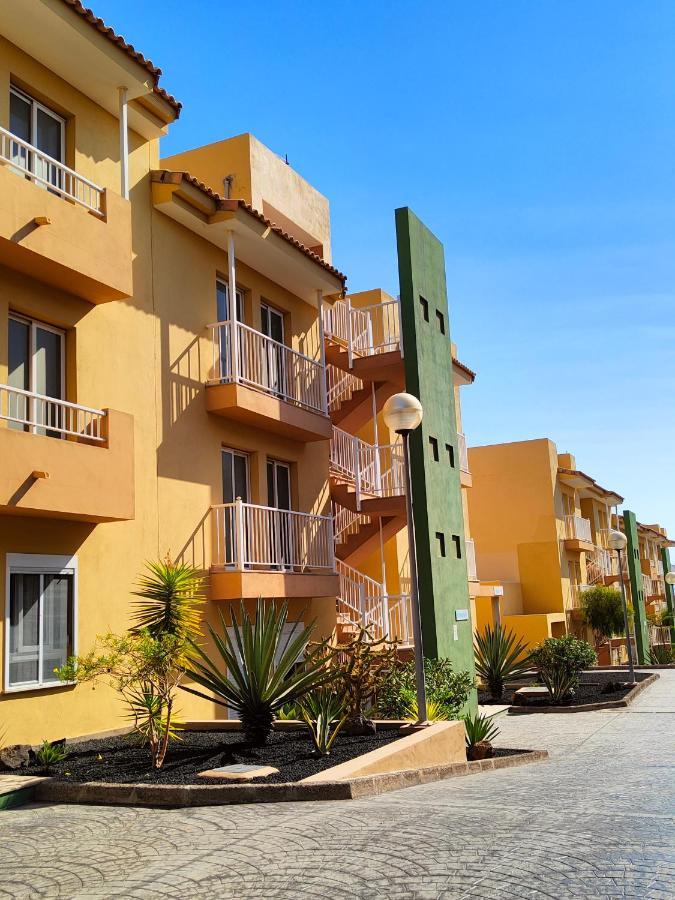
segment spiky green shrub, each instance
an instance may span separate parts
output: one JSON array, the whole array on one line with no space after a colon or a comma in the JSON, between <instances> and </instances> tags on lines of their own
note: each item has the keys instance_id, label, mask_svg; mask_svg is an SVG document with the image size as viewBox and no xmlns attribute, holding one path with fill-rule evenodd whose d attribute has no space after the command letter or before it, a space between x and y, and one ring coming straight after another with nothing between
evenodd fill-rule
<instances>
[{"instance_id":1,"label":"spiky green shrub","mask_svg":"<svg viewBox=\"0 0 675 900\"><path fill-rule=\"evenodd\" d=\"M499 734L500 730L491 716L487 716L483 714L477 713L473 715L467 715L463 717L466 735L466 746L468 750L472 749L477 744L481 742L490 742Z\"/></svg>"},{"instance_id":2,"label":"spiky green shrub","mask_svg":"<svg viewBox=\"0 0 675 900\"><path fill-rule=\"evenodd\" d=\"M437 700L432 698L427 698L426 707L426 721L432 722L437 721L445 721L450 718L447 708ZM410 699L404 712L403 718L415 722L419 721L418 704L416 696Z\"/></svg>"},{"instance_id":3,"label":"spiky green shrub","mask_svg":"<svg viewBox=\"0 0 675 900\"><path fill-rule=\"evenodd\" d=\"M181 684L183 690L235 711L241 721L244 733L252 745L259 746L265 744L272 729L275 716L284 705L298 700L310 691L334 679L338 673L328 665L329 657L326 642L307 649L315 625L304 626L296 621L287 639L282 636L288 617L288 605L266 604L259 598L253 620L242 601L240 608L240 622L230 610L230 627L219 610L220 628L218 632L209 625L208 630L218 655L211 657L195 643L193 659L186 671L186 675L211 694ZM297 664L304 652L303 662Z\"/></svg>"},{"instance_id":4,"label":"spiky green shrub","mask_svg":"<svg viewBox=\"0 0 675 900\"><path fill-rule=\"evenodd\" d=\"M305 694L298 702L300 713L310 733L316 754L320 756L328 755L335 740L340 731L347 721L350 714L350 707L347 697L338 695L331 686L321 686Z\"/></svg>"},{"instance_id":5,"label":"spiky green shrub","mask_svg":"<svg viewBox=\"0 0 675 900\"><path fill-rule=\"evenodd\" d=\"M55 764L62 761L69 755L68 751L63 743L51 743L49 740L45 739L42 744L36 752L36 759L39 765L48 770Z\"/></svg>"},{"instance_id":6,"label":"spiky green shrub","mask_svg":"<svg viewBox=\"0 0 675 900\"><path fill-rule=\"evenodd\" d=\"M162 561L146 563L146 572L139 577L132 614L132 618L136 624L133 630L138 631L145 630L153 636L168 634L196 640L200 632L202 607L204 600L204 578L200 572L193 567L183 563L173 563L168 558Z\"/></svg>"},{"instance_id":7,"label":"spiky green shrub","mask_svg":"<svg viewBox=\"0 0 675 900\"><path fill-rule=\"evenodd\" d=\"M625 629L622 596L619 590L607 586L597 585L581 593L581 609L583 622L593 630L596 652L604 642L615 635L624 635Z\"/></svg>"},{"instance_id":8,"label":"spiky green shrub","mask_svg":"<svg viewBox=\"0 0 675 900\"><path fill-rule=\"evenodd\" d=\"M581 672L596 663L597 656L594 650L587 642L570 635L559 638L548 638L532 651L532 662L538 669L539 677L548 690L553 703L559 703L569 698L578 685Z\"/></svg>"},{"instance_id":9,"label":"spiky green shrub","mask_svg":"<svg viewBox=\"0 0 675 900\"><path fill-rule=\"evenodd\" d=\"M654 644L650 649L650 663L653 665L672 665L675 661L675 653L670 645L662 645Z\"/></svg>"},{"instance_id":10,"label":"spiky green shrub","mask_svg":"<svg viewBox=\"0 0 675 900\"><path fill-rule=\"evenodd\" d=\"M483 631L475 636L475 669L487 688L492 698L499 699L503 697L505 681L522 677L530 668L530 658L526 642L518 637L511 631L507 631L498 623L493 629L488 623Z\"/></svg>"}]
</instances>

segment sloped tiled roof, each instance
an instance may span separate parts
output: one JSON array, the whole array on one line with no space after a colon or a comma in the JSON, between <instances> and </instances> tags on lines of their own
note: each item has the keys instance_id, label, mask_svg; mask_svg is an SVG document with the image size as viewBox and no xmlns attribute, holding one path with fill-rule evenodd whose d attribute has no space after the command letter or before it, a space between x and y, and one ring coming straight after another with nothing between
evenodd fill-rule
<instances>
[{"instance_id":1,"label":"sloped tiled roof","mask_svg":"<svg viewBox=\"0 0 675 900\"><path fill-rule=\"evenodd\" d=\"M161 69L155 65L131 44L119 35L90 9L84 6L80 0L61 0L67 6L86 21L100 33L104 35L130 57L147 70L152 77L154 82L153 91L165 100L174 110L177 118L182 107L180 102L163 88L159 86L159 80L162 73Z\"/></svg>"},{"instance_id":2,"label":"sloped tiled roof","mask_svg":"<svg viewBox=\"0 0 675 900\"><path fill-rule=\"evenodd\" d=\"M239 208L243 210L264 224L277 234L330 273L343 282L343 289L346 282L346 276L316 253L292 236L281 227L270 220L243 199L227 199L220 195L203 182L186 172L177 172L170 170L156 170L151 173L152 180L156 182L173 183L180 181L186 182L197 189L216 202L220 210L227 211L234 211Z\"/></svg>"}]
</instances>

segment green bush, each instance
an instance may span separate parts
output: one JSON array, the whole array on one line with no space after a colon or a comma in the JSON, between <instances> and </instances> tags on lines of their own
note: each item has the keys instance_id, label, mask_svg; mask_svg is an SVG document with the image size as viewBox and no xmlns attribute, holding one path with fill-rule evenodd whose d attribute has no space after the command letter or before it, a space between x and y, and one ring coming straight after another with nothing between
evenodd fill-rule
<instances>
[{"instance_id":1,"label":"green bush","mask_svg":"<svg viewBox=\"0 0 675 900\"><path fill-rule=\"evenodd\" d=\"M661 613L661 617L660 624L667 627L673 627L675 623L675 618L671 612L666 609Z\"/></svg>"},{"instance_id":2,"label":"green bush","mask_svg":"<svg viewBox=\"0 0 675 900\"><path fill-rule=\"evenodd\" d=\"M325 756L329 754L333 743L338 734L349 718L350 710L350 705L347 697L338 695L331 686L323 686L309 692L298 701L300 713L310 733L315 749L316 756Z\"/></svg>"},{"instance_id":3,"label":"green bush","mask_svg":"<svg viewBox=\"0 0 675 900\"><path fill-rule=\"evenodd\" d=\"M449 719L458 717L467 700L474 683L468 672L454 672L450 659L424 659L426 691L429 702L434 704L435 709ZM416 708L416 688L414 659L407 662L398 662L384 674L377 688L377 712L380 717L397 719L409 717L411 709Z\"/></svg>"},{"instance_id":4,"label":"green bush","mask_svg":"<svg viewBox=\"0 0 675 900\"><path fill-rule=\"evenodd\" d=\"M614 588L598 585L585 591L581 595L581 607L583 622L593 630L596 650L608 639L616 635L624 635L625 627L622 598L621 592Z\"/></svg>"},{"instance_id":5,"label":"green bush","mask_svg":"<svg viewBox=\"0 0 675 900\"><path fill-rule=\"evenodd\" d=\"M530 660L527 645L522 639L518 639L512 631L507 631L498 623L494 629L488 624L481 634L476 634L474 647L476 670L489 691L492 698L501 699L503 695L505 682L510 679L519 678L530 669Z\"/></svg>"},{"instance_id":6,"label":"green bush","mask_svg":"<svg viewBox=\"0 0 675 900\"><path fill-rule=\"evenodd\" d=\"M52 743L45 739L36 753L36 759L40 766L48 770L56 763L60 762L68 756L68 751L63 743Z\"/></svg>"},{"instance_id":7,"label":"green bush","mask_svg":"<svg viewBox=\"0 0 675 900\"><path fill-rule=\"evenodd\" d=\"M478 713L474 715L467 715L463 717L466 734L466 746L470 751L478 742L490 742L499 734L500 730L493 720L493 717Z\"/></svg>"},{"instance_id":8,"label":"green bush","mask_svg":"<svg viewBox=\"0 0 675 900\"><path fill-rule=\"evenodd\" d=\"M670 665L675 663L675 653L672 647L667 645L653 645L650 649L650 663L653 665Z\"/></svg>"},{"instance_id":9,"label":"green bush","mask_svg":"<svg viewBox=\"0 0 675 900\"><path fill-rule=\"evenodd\" d=\"M547 688L553 702L558 703L570 697L578 685L581 672L596 663L597 656L592 647L585 641L569 635L560 638L549 638L542 642L532 653L532 663L537 667L540 679Z\"/></svg>"}]
</instances>

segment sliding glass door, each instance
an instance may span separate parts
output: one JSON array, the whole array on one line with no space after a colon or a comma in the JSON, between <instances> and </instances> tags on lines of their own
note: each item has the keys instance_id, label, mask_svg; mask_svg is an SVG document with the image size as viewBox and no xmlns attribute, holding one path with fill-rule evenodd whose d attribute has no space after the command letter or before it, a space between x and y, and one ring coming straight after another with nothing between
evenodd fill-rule
<instances>
[{"instance_id":1,"label":"sliding glass door","mask_svg":"<svg viewBox=\"0 0 675 900\"><path fill-rule=\"evenodd\" d=\"M9 318L8 385L19 390L57 399L64 399L65 364L64 351L64 332L49 325L12 314ZM52 405L18 392L10 395L10 427L59 437L59 430L48 429L44 425L59 426L60 411Z\"/></svg>"}]
</instances>

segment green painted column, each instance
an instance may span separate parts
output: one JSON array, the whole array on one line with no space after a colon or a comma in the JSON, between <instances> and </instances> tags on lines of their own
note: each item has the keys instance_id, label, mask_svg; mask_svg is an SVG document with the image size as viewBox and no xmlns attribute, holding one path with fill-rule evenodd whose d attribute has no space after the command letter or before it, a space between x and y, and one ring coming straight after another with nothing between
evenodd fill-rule
<instances>
[{"instance_id":1,"label":"green painted column","mask_svg":"<svg viewBox=\"0 0 675 900\"><path fill-rule=\"evenodd\" d=\"M666 582L665 587L667 608L670 615L674 617L671 627L671 640L675 645L675 586L670 585ZM662 562L664 570L664 575L668 573L671 569L669 548L665 547L661 549Z\"/></svg>"},{"instance_id":2,"label":"green painted column","mask_svg":"<svg viewBox=\"0 0 675 900\"><path fill-rule=\"evenodd\" d=\"M473 635L468 587L459 462L459 453L455 414L449 316L446 289L444 250L439 240L407 207L395 212L406 389L421 400L424 412L422 424L411 436L411 458L413 509L417 543L417 559L424 655L431 658L450 658L456 671L465 670L474 675Z\"/></svg>"},{"instance_id":3,"label":"green painted column","mask_svg":"<svg viewBox=\"0 0 675 900\"><path fill-rule=\"evenodd\" d=\"M643 665L649 663L649 646L648 631L645 607L642 572L640 559L636 517L634 513L624 509L623 513L624 531L628 542L626 550L626 561L630 578L631 594L633 609L638 663Z\"/></svg>"}]
</instances>

